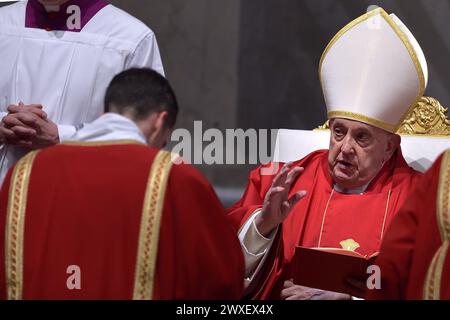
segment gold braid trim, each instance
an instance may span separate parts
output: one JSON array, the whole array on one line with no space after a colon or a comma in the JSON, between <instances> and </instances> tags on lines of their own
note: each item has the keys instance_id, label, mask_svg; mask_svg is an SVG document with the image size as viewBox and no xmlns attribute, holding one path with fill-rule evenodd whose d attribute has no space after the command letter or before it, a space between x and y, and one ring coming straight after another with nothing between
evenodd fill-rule
<instances>
[{"instance_id":1,"label":"gold braid trim","mask_svg":"<svg viewBox=\"0 0 450 320\"><path fill-rule=\"evenodd\" d=\"M426 278L425 283L423 295L424 300L440 300L441 279L445 260L448 250L449 242L445 241L435 254L429 267Z\"/></svg>"},{"instance_id":2,"label":"gold braid trim","mask_svg":"<svg viewBox=\"0 0 450 320\"><path fill-rule=\"evenodd\" d=\"M19 161L15 167L11 178L7 211L5 249L6 259L7 300L21 300L23 297L23 263L24 239L25 217L27 201L28 188L32 167L38 151L33 151L28 154Z\"/></svg>"},{"instance_id":3,"label":"gold braid trim","mask_svg":"<svg viewBox=\"0 0 450 320\"><path fill-rule=\"evenodd\" d=\"M390 124L382 121L378 119L373 118L360 114L352 112L336 110L337 111L332 111L328 112L328 119L337 118L342 118L359 121L365 123L369 124L387 131L393 133L395 132L395 125Z\"/></svg>"},{"instance_id":4,"label":"gold braid trim","mask_svg":"<svg viewBox=\"0 0 450 320\"><path fill-rule=\"evenodd\" d=\"M155 158L151 168L146 190L141 219L137 257L133 297L134 300L151 300L153 297L154 275L156 263L158 248L160 224L167 184L172 164L171 157L171 153L164 151L160 151Z\"/></svg>"}]
</instances>

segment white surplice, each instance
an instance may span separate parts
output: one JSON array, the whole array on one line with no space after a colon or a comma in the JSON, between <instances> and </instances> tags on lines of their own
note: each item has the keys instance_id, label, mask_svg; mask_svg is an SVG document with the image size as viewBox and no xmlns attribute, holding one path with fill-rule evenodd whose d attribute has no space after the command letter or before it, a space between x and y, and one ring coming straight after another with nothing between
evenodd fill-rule
<instances>
[{"instance_id":1,"label":"white surplice","mask_svg":"<svg viewBox=\"0 0 450 320\"><path fill-rule=\"evenodd\" d=\"M163 68L158 47L154 33L146 25L130 15L112 5L108 5L99 11L84 27L80 32L58 31L46 31L41 29L25 28L26 2L19 2L12 5L0 8L0 119L6 115L6 108L11 104L42 104L50 119L58 125L60 141L64 141L73 136L79 126L92 121L104 112L103 101L106 89L115 74L132 67L148 67L164 74ZM1 146L0 155L0 183L2 182L8 170L27 150L11 146Z\"/></svg>"}]
</instances>

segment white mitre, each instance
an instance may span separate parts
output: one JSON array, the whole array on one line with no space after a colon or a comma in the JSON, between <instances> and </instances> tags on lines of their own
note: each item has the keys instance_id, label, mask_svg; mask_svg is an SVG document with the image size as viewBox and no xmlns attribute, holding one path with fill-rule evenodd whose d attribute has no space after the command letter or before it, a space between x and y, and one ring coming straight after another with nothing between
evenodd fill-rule
<instances>
[{"instance_id":1,"label":"white mitre","mask_svg":"<svg viewBox=\"0 0 450 320\"><path fill-rule=\"evenodd\" d=\"M376 8L351 22L338 32L325 49L320 62L319 73L328 113L328 118L343 118L355 120L369 124L394 133L401 125L410 110L423 95L428 79L428 69L424 54L417 41L405 25L393 14L389 15L381 8Z\"/></svg>"}]
</instances>

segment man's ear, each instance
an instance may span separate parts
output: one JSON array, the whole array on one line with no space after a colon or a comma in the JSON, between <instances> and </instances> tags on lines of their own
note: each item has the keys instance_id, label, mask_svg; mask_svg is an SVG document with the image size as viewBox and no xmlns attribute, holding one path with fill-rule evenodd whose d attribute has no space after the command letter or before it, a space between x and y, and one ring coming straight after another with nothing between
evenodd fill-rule
<instances>
[{"instance_id":1,"label":"man's ear","mask_svg":"<svg viewBox=\"0 0 450 320\"><path fill-rule=\"evenodd\" d=\"M166 125L168 117L168 113L167 111L163 111L156 114L155 125L155 129L158 130L162 130L167 127Z\"/></svg>"},{"instance_id":2,"label":"man's ear","mask_svg":"<svg viewBox=\"0 0 450 320\"><path fill-rule=\"evenodd\" d=\"M385 152L385 161L387 161L391 158L393 154L400 146L401 141L401 137L399 135L395 134L390 134L387 141Z\"/></svg>"},{"instance_id":3,"label":"man's ear","mask_svg":"<svg viewBox=\"0 0 450 320\"><path fill-rule=\"evenodd\" d=\"M163 148L167 142L169 138L172 129L167 126L168 114L167 110L162 112L156 113L153 122L153 128L152 133L148 142L150 146L158 148Z\"/></svg>"}]
</instances>

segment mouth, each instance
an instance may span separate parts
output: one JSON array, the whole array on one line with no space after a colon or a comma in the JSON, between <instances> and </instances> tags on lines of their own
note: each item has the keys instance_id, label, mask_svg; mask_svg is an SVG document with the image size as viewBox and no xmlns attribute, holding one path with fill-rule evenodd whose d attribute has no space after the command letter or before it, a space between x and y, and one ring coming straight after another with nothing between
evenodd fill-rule
<instances>
[{"instance_id":1,"label":"mouth","mask_svg":"<svg viewBox=\"0 0 450 320\"><path fill-rule=\"evenodd\" d=\"M344 160L337 160L336 163L337 166L342 169L349 169L354 166L352 163Z\"/></svg>"}]
</instances>

